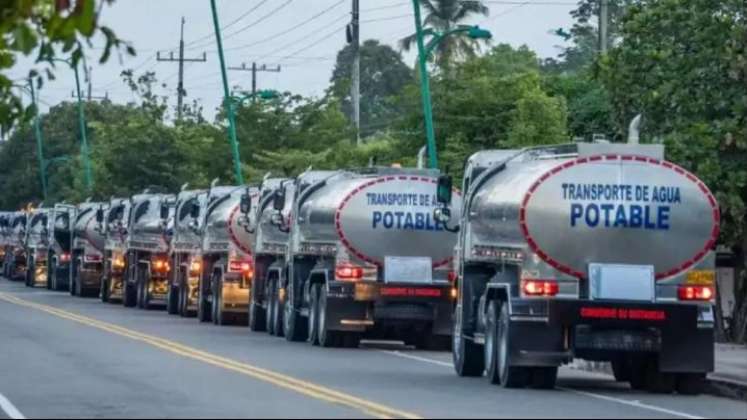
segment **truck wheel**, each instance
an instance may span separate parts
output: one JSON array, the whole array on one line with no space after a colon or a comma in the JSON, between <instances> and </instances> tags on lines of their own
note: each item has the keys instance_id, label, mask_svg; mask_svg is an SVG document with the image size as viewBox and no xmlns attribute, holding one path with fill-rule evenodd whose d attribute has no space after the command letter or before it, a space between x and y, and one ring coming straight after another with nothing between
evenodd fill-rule
<instances>
[{"instance_id":1,"label":"truck wheel","mask_svg":"<svg viewBox=\"0 0 747 420\"><path fill-rule=\"evenodd\" d=\"M340 332L334 331L330 331L327 327L326 321L327 303L327 287L321 287L319 291L318 312L318 339L320 347L329 348L339 347L343 345L343 338Z\"/></svg>"},{"instance_id":2,"label":"truck wheel","mask_svg":"<svg viewBox=\"0 0 747 420\"><path fill-rule=\"evenodd\" d=\"M684 373L677 375L676 384L676 390L680 395L696 396L702 394L705 390L706 374L700 373Z\"/></svg>"},{"instance_id":3,"label":"truck wheel","mask_svg":"<svg viewBox=\"0 0 747 420\"><path fill-rule=\"evenodd\" d=\"M60 291L57 283L57 270L55 265L48 259L47 268L47 289L55 291Z\"/></svg>"},{"instance_id":4,"label":"truck wheel","mask_svg":"<svg viewBox=\"0 0 747 420\"><path fill-rule=\"evenodd\" d=\"M635 359L631 362L630 377L629 383L632 389L639 391L644 390L646 386L647 364L645 360L635 360Z\"/></svg>"},{"instance_id":5,"label":"truck wheel","mask_svg":"<svg viewBox=\"0 0 747 420\"><path fill-rule=\"evenodd\" d=\"M169 290L167 298L167 310L168 314L173 315L178 314L179 310L179 303L178 299L179 293L179 289L170 284L169 286Z\"/></svg>"},{"instance_id":6,"label":"truck wheel","mask_svg":"<svg viewBox=\"0 0 747 420\"><path fill-rule=\"evenodd\" d=\"M110 299L110 290L109 281L106 277L106 275L102 275L100 282L100 298L101 302L106 303L108 303Z\"/></svg>"},{"instance_id":7,"label":"truck wheel","mask_svg":"<svg viewBox=\"0 0 747 420\"><path fill-rule=\"evenodd\" d=\"M122 300L124 308L125 307L131 308L137 305L138 292L135 286L129 284L126 279L123 279L123 290L122 292L123 296Z\"/></svg>"},{"instance_id":8,"label":"truck wheel","mask_svg":"<svg viewBox=\"0 0 747 420\"><path fill-rule=\"evenodd\" d=\"M203 288L204 286L201 281L199 286L198 305L198 320L203 323L211 322L212 320L211 306L206 297Z\"/></svg>"},{"instance_id":9,"label":"truck wheel","mask_svg":"<svg viewBox=\"0 0 747 420\"><path fill-rule=\"evenodd\" d=\"M27 287L35 287L35 262L33 257L29 257L26 270L26 278L25 276L26 281L25 283ZM48 284L48 288L51 289L51 285Z\"/></svg>"},{"instance_id":10,"label":"truck wheel","mask_svg":"<svg viewBox=\"0 0 747 420\"><path fill-rule=\"evenodd\" d=\"M289 287L286 301L283 309L283 328L286 340L292 342L306 341L308 337L308 322L294 307L294 298L292 288Z\"/></svg>"},{"instance_id":11,"label":"truck wheel","mask_svg":"<svg viewBox=\"0 0 747 420\"><path fill-rule=\"evenodd\" d=\"M511 367L510 352L511 347L510 338L511 327L508 310L508 306L498 301L491 301L488 309L486 331L485 356L489 380L495 384L499 384L505 388L520 388L525 386L527 382L527 369L522 367Z\"/></svg>"},{"instance_id":12,"label":"truck wheel","mask_svg":"<svg viewBox=\"0 0 747 420\"><path fill-rule=\"evenodd\" d=\"M224 310L222 309L223 305L222 286L221 282L214 282L218 284L215 289L213 295L213 321L215 325L224 326L228 324L226 314Z\"/></svg>"},{"instance_id":13,"label":"truck wheel","mask_svg":"<svg viewBox=\"0 0 747 420\"><path fill-rule=\"evenodd\" d=\"M285 332L284 327L284 318L283 313L284 309L284 305L280 298L280 293L281 289L280 284L280 280L276 278L275 282L273 302L274 302L273 313L272 317L273 329L274 335L278 337L284 337Z\"/></svg>"},{"instance_id":14,"label":"truck wheel","mask_svg":"<svg viewBox=\"0 0 747 420\"><path fill-rule=\"evenodd\" d=\"M310 308L308 320L309 326L308 325L309 337L308 341L311 345L315 346L319 345L319 302L320 284L313 284L310 291Z\"/></svg>"},{"instance_id":15,"label":"truck wheel","mask_svg":"<svg viewBox=\"0 0 747 420\"><path fill-rule=\"evenodd\" d=\"M557 380L558 372L558 367L542 367L540 368L534 368L531 373L531 386L536 389L551 390L555 388Z\"/></svg>"},{"instance_id":16,"label":"truck wheel","mask_svg":"<svg viewBox=\"0 0 747 420\"><path fill-rule=\"evenodd\" d=\"M452 338L452 342L453 352L452 351L453 364L458 375L464 377L481 377L485 369L485 359L482 346L476 344L470 340L465 339L462 335L462 311L457 308L454 315L454 326Z\"/></svg>"},{"instance_id":17,"label":"truck wheel","mask_svg":"<svg viewBox=\"0 0 747 420\"><path fill-rule=\"evenodd\" d=\"M267 304L266 331L271 335L275 335L276 302L275 283L274 279L268 279L266 298L267 296Z\"/></svg>"},{"instance_id":18,"label":"truck wheel","mask_svg":"<svg viewBox=\"0 0 747 420\"><path fill-rule=\"evenodd\" d=\"M631 379L631 375L632 367L630 362L623 357L621 357L611 361L611 365L614 377L617 382L629 382Z\"/></svg>"},{"instance_id":19,"label":"truck wheel","mask_svg":"<svg viewBox=\"0 0 747 420\"><path fill-rule=\"evenodd\" d=\"M74 282L75 292L77 296L82 297L86 297L86 292L84 288L83 290L82 284L79 280Z\"/></svg>"},{"instance_id":20,"label":"truck wheel","mask_svg":"<svg viewBox=\"0 0 747 420\"><path fill-rule=\"evenodd\" d=\"M266 319L267 315L265 308L263 308L257 303L258 291L257 293L258 281L253 281L250 294L248 321L250 330L254 332L259 332L266 331L267 323Z\"/></svg>"},{"instance_id":21,"label":"truck wheel","mask_svg":"<svg viewBox=\"0 0 747 420\"><path fill-rule=\"evenodd\" d=\"M661 372L657 362L651 362L646 372L646 388L649 392L659 394L670 394L674 392L676 383L674 374L670 373Z\"/></svg>"}]
</instances>

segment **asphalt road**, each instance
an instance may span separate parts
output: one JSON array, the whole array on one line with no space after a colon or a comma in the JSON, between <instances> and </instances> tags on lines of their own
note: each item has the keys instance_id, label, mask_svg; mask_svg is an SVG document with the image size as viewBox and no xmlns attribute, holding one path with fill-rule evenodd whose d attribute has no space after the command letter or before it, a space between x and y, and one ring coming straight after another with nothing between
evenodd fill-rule
<instances>
[{"instance_id":1,"label":"asphalt road","mask_svg":"<svg viewBox=\"0 0 747 420\"><path fill-rule=\"evenodd\" d=\"M515 417L616 418L747 418L747 403L707 396L693 397L652 395L633 391L601 375L562 369L556 391L504 390L488 384L486 379L461 379L454 374L449 353L421 352L390 344L366 344L359 349L323 349L251 332L245 327L218 327L153 311L130 309L40 289L30 290L21 284L0 280L0 418L24 416L28 418L89 418L96 417L158 418L325 417L336 418L383 417Z\"/></svg>"}]
</instances>

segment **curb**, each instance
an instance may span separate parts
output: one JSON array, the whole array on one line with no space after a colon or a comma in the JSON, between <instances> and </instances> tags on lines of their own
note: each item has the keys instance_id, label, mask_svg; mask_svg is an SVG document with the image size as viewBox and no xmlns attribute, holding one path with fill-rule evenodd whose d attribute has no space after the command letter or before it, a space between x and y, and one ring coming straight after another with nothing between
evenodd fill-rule
<instances>
[{"instance_id":1,"label":"curb","mask_svg":"<svg viewBox=\"0 0 747 420\"><path fill-rule=\"evenodd\" d=\"M747 401L747 383L740 383L735 381L709 376L707 379L704 393L709 395L741 401ZM580 360L575 360L569 366L571 369L581 371L603 374L611 376L613 375L610 363L604 362L592 362Z\"/></svg>"}]
</instances>

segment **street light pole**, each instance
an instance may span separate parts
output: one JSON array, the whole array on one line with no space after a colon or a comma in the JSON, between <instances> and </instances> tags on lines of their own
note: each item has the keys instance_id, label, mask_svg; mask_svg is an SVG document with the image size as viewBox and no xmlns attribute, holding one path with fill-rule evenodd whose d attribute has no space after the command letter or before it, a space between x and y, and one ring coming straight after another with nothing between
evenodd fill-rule
<instances>
[{"instance_id":1,"label":"street light pole","mask_svg":"<svg viewBox=\"0 0 747 420\"><path fill-rule=\"evenodd\" d=\"M221 68L222 79L224 91L224 103L226 110L229 123L229 139L231 143L234 163L235 178L238 185L243 185L244 183L241 167L237 136L233 102L229 90L225 62L218 16L216 6L215 0L211 0L211 6L215 33Z\"/></svg>"},{"instance_id":2,"label":"street light pole","mask_svg":"<svg viewBox=\"0 0 747 420\"><path fill-rule=\"evenodd\" d=\"M89 151L87 137L85 116L81 93L79 74L77 66L69 63L73 68L75 75L77 98L78 105L79 127L82 145L82 153L84 164L86 186L89 193L91 193L93 188L93 180L92 176Z\"/></svg>"},{"instance_id":3,"label":"street light pole","mask_svg":"<svg viewBox=\"0 0 747 420\"><path fill-rule=\"evenodd\" d=\"M428 154L430 167L434 169L438 167L438 165L433 118L429 77L427 69L427 57L424 44L422 23L419 0L413 0L416 31L418 50L419 67L421 82L421 93L423 105L427 142Z\"/></svg>"},{"instance_id":4,"label":"street light pole","mask_svg":"<svg viewBox=\"0 0 747 420\"><path fill-rule=\"evenodd\" d=\"M32 79L29 79L29 87L33 105L35 110L34 127L38 153L42 190L44 202L48 200L46 166L43 153L43 146L42 131L40 125L40 111L36 99L36 95Z\"/></svg>"}]
</instances>

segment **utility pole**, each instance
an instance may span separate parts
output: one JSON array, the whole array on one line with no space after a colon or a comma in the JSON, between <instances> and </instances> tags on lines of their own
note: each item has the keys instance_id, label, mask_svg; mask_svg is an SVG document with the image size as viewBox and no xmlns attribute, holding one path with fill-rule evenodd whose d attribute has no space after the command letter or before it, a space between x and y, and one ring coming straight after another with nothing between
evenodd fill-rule
<instances>
[{"instance_id":1,"label":"utility pole","mask_svg":"<svg viewBox=\"0 0 747 420\"><path fill-rule=\"evenodd\" d=\"M353 119L356 130L356 141L359 146L361 142L360 133L360 15L359 0L353 0L352 8L352 21L348 28L348 42L352 44L353 50L352 80L351 91L351 95L353 110Z\"/></svg>"},{"instance_id":2,"label":"utility pole","mask_svg":"<svg viewBox=\"0 0 747 420\"><path fill-rule=\"evenodd\" d=\"M41 116L37 101L36 94L34 87L33 80L29 78L29 88L33 105L35 110L34 125L35 136L37 142L38 156L40 168L40 173L44 202L46 202L48 198L47 193L47 182L46 167L43 152L43 143L41 125L41 121L40 120Z\"/></svg>"},{"instance_id":3,"label":"utility pole","mask_svg":"<svg viewBox=\"0 0 747 420\"><path fill-rule=\"evenodd\" d=\"M609 0L600 0L599 25L599 36L600 50L601 54L606 54L608 50L609 43L608 39L609 35Z\"/></svg>"},{"instance_id":4,"label":"utility pole","mask_svg":"<svg viewBox=\"0 0 747 420\"><path fill-rule=\"evenodd\" d=\"M171 51L168 58L161 57L160 52L157 52L157 61L162 62L178 62L179 67L177 95L178 93L177 118L179 121L182 119L183 101L184 96L186 96L186 91L184 88L184 62L206 62L206 54L205 52L201 58L184 58L184 30L185 20L182 16L181 23L181 34L180 38L179 55L176 59Z\"/></svg>"},{"instance_id":5,"label":"utility pole","mask_svg":"<svg viewBox=\"0 0 747 420\"><path fill-rule=\"evenodd\" d=\"M228 67L229 70L240 71L251 71L252 75L252 95L254 99L257 93L257 72L269 72L280 73L282 70L280 65L273 67L268 67L265 63L260 66L255 62L253 62L251 68L244 63L239 67Z\"/></svg>"}]
</instances>

